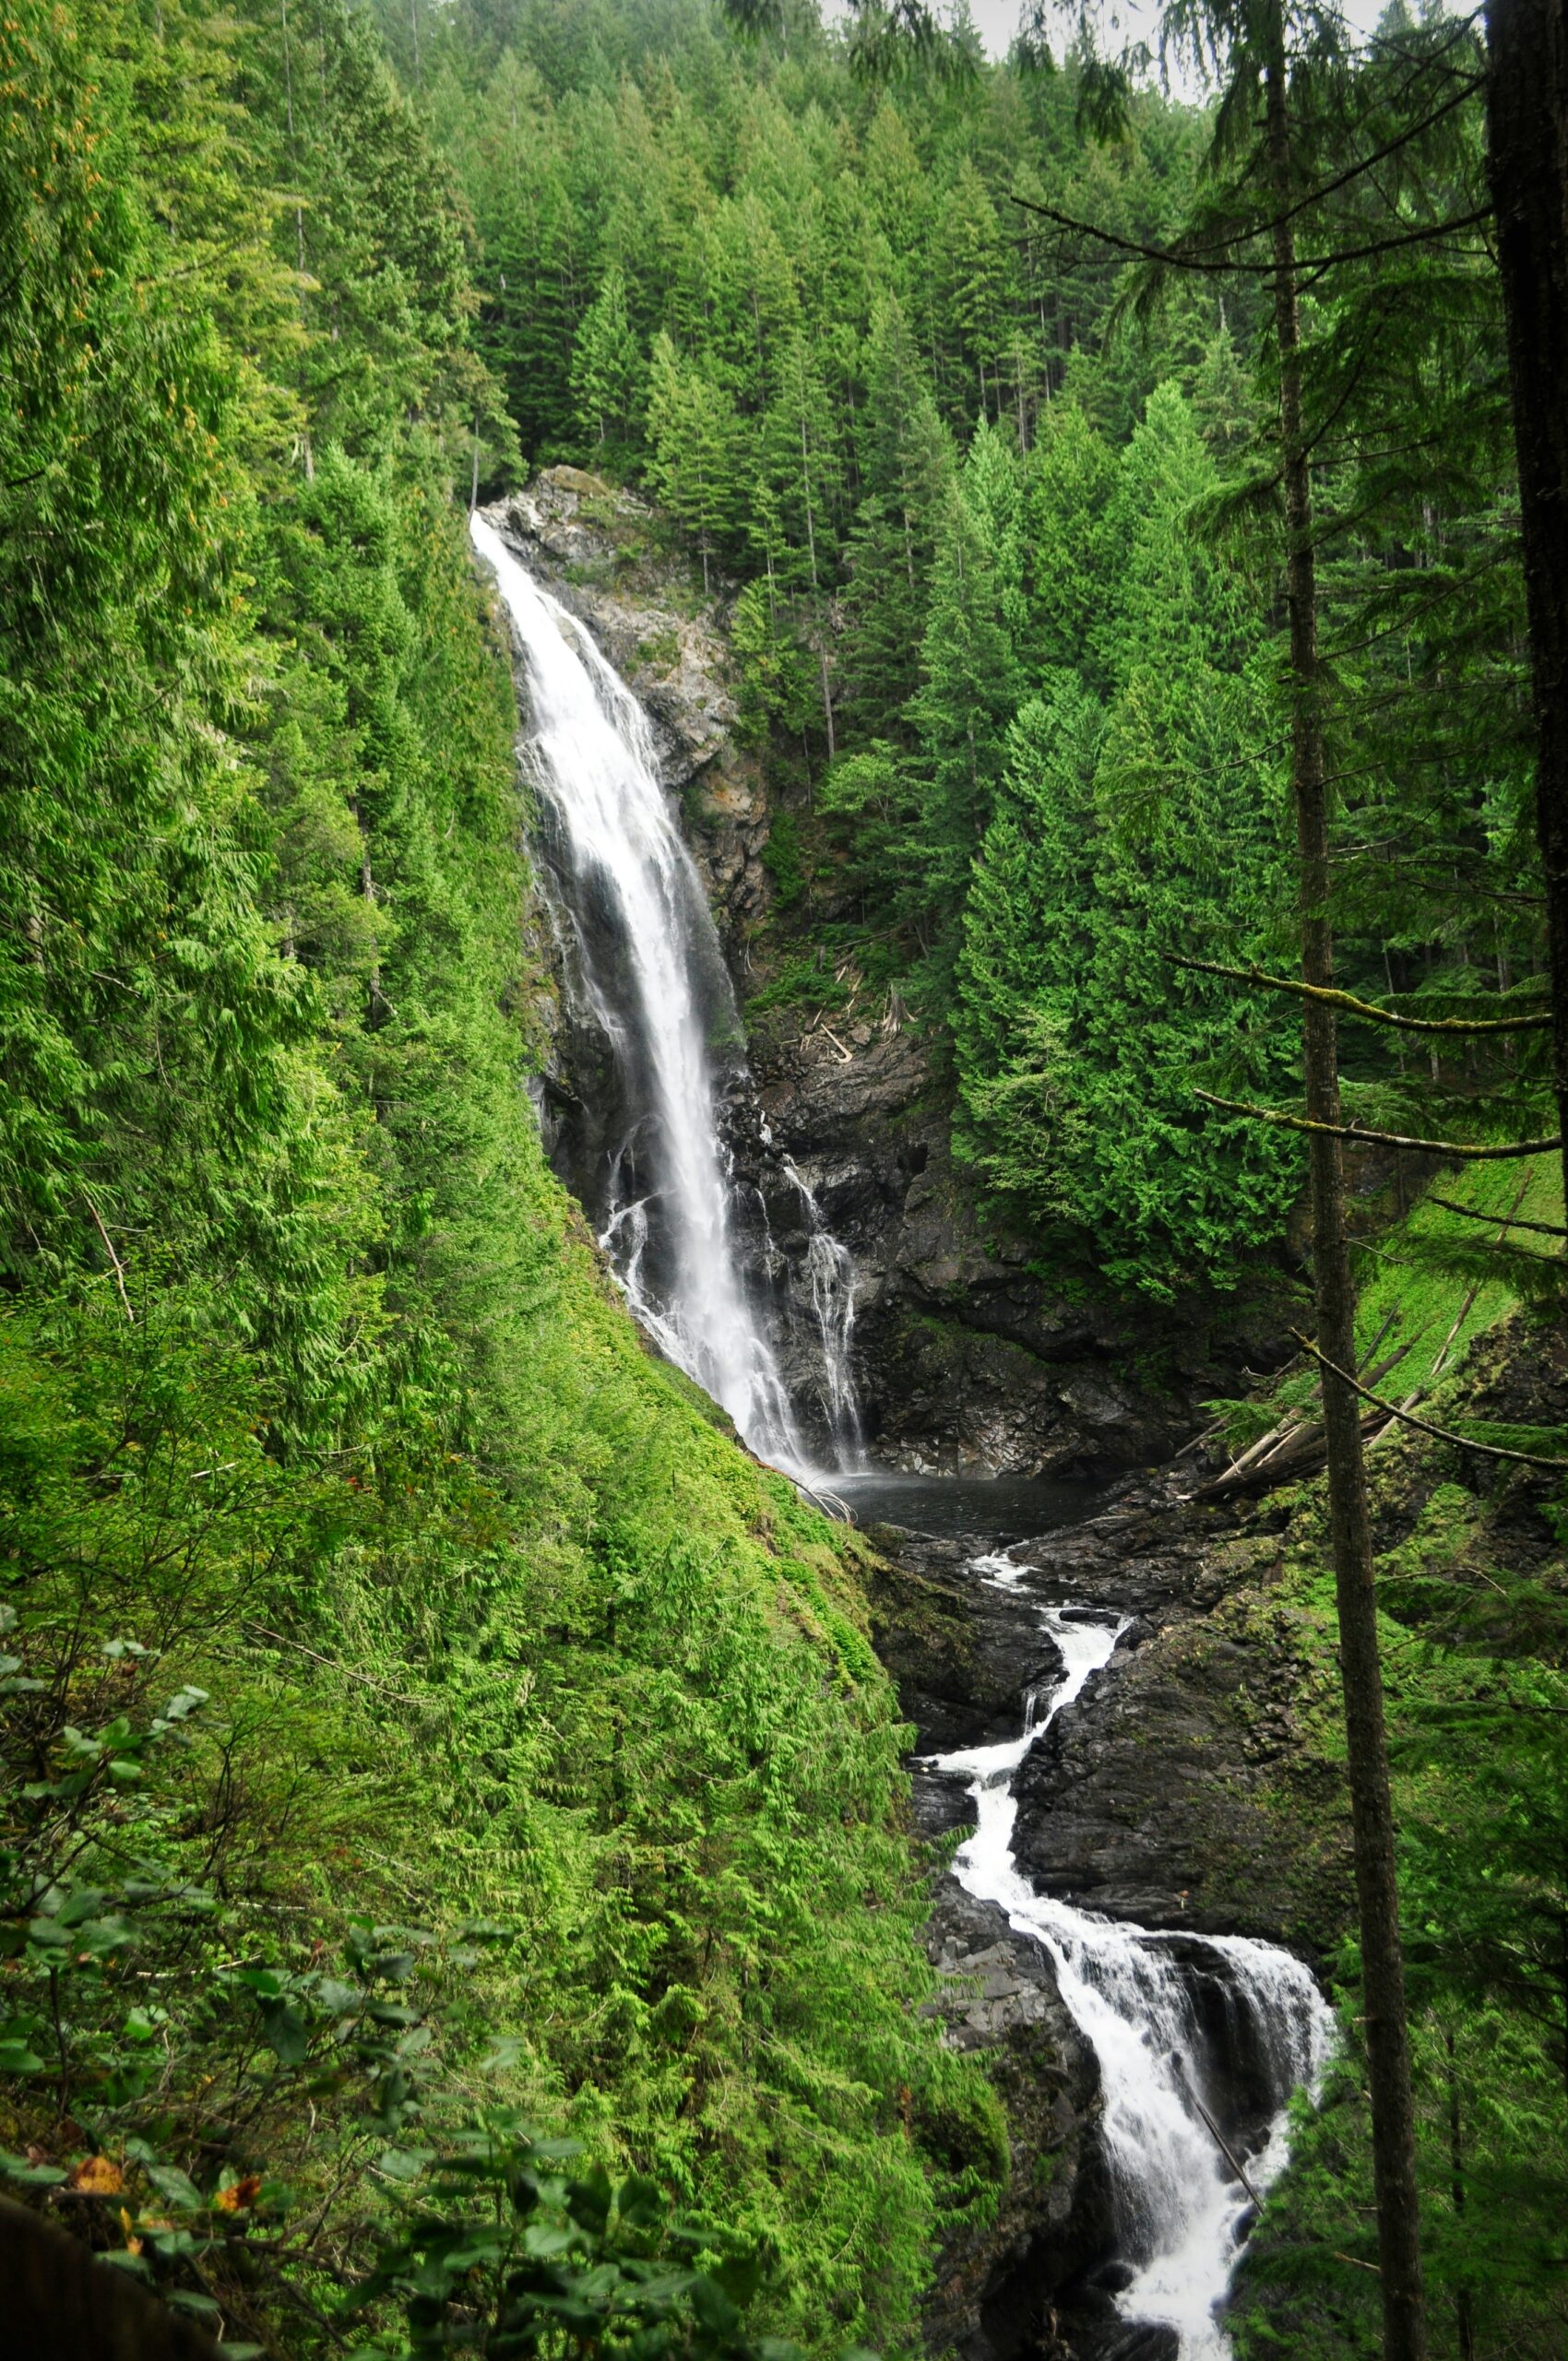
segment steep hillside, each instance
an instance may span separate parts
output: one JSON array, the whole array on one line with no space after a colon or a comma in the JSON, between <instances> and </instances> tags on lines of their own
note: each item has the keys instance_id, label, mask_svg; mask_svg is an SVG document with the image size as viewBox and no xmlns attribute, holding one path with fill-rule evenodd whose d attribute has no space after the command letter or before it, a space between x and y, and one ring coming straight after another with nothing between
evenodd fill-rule
<instances>
[{"instance_id":1,"label":"steep hillside","mask_svg":"<svg viewBox=\"0 0 1568 2361\"><path fill-rule=\"evenodd\" d=\"M328 2345L395 2199L481 2102L643 2174L766 2260L758 2319L817 2343L909 2341L938 2213L981 2201L996 2142L994 2101L916 2011L925 1991L893 1695L865 1641L854 1557L639 1341L542 1154L525 1085L539 1061L511 681L468 557L450 478L477 398L461 213L360 19L325 9L308 32L192 8L61 17L30 6L3 34L6 359L25 394L5 426L6 923L0 1500L7 1633L0 2134L9 2180L192 2309L279 2355Z\"/></svg>"}]
</instances>

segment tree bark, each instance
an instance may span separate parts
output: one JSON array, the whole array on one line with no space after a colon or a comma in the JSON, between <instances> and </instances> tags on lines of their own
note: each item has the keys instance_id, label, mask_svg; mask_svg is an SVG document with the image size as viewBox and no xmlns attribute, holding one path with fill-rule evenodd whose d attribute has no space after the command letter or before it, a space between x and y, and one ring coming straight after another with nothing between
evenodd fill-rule
<instances>
[{"instance_id":1,"label":"tree bark","mask_svg":"<svg viewBox=\"0 0 1568 2361\"><path fill-rule=\"evenodd\" d=\"M1443 2036L1446 2054L1451 2201L1456 2224L1463 2221L1467 2206L1467 2194L1461 2102L1455 2038L1450 2028ZM1474 2361L1473 2307L1468 2281L1461 2281L1455 2291L1455 2321L1460 2361Z\"/></svg>"},{"instance_id":2,"label":"tree bark","mask_svg":"<svg viewBox=\"0 0 1568 2361\"><path fill-rule=\"evenodd\" d=\"M1372 1547L1359 1406L1353 1389L1325 1369L1322 1382L1331 1533L1336 1593L1372 2130L1385 2361L1424 2361L1427 2353L1410 2067ZM1291 760L1298 849L1302 968L1306 984L1326 993L1335 982L1329 903L1329 836L1310 459L1302 416L1302 364L1292 207L1295 197L1283 6L1277 0L1269 14L1265 66L1265 129L1276 214L1273 240L1275 323L1279 351L1281 459L1288 541L1287 590L1290 636ZM1318 1349L1341 1370L1355 1370L1355 1297L1349 1260L1341 1141L1330 1132L1313 1132L1309 1148ZM1303 1004L1305 1109L1310 1122L1341 1123L1335 1006L1315 996Z\"/></svg>"},{"instance_id":3,"label":"tree bark","mask_svg":"<svg viewBox=\"0 0 1568 2361\"><path fill-rule=\"evenodd\" d=\"M1523 545L1537 746L1537 827L1543 871L1553 1015L1553 1078L1568 1174L1568 6L1563 0L1487 0L1489 172L1506 326L1514 421L1520 482Z\"/></svg>"}]
</instances>

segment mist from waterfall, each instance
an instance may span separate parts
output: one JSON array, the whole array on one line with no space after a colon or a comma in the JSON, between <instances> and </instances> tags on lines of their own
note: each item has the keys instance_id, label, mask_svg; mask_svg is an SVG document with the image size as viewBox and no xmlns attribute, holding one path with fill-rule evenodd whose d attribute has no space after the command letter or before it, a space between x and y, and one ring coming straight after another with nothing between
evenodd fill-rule
<instances>
[{"instance_id":1,"label":"mist from waterfall","mask_svg":"<svg viewBox=\"0 0 1568 2361\"><path fill-rule=\"evenodd\" d=\"M1042 1607L1039 1619L1063 1660L1059 1680L1027 1696L1022 1729L1015 1739L933 1757L935 1768L968 1776L978 1824L954 1860L954 1874L971 1895L1001 1905L1014 1928L1038 1939L1051 1955L1063 2000L1098 2057L1102 2090L1101 2138L1111 2184L1120 2255L1133 2273L1116 2302L1128 2320L1159 2322L1177 2331L1181 2361L1230 2361L1221 2310L1255 2204L1288 2160L1288 2102L1298 2088L1314 2089L1330 2057L1334 2020L1307 1967L1282 1948L1239 1937L1186 1937L1185 1948L1208 1953L1266 2073L1273 2116L1262 2150L1244 2161L1221 2142L1206 2082L1205 2050L1188 1971L1165 1936L1039 1894L1015 1865L1016 1776L1029 1748L1112 1655L1129 1619L1071 1607ZM975 1560L973 1571L998 1588L1013 1589L1028 1570L1005 1553Z\"/></svg>"},{"instance_id":2,"label":"mist from waterfall","mask_svg":"<svg viewBox=\"0 0 1568 2361\"><path fill-rule=\"evenodd\" d=\"M602 1244L636 1317L664 1353L721 1404L758 1455L802 1474L810 1456L774 1351L739 1268L729 1166L719 1131L715 1043L739 1062L744 1037L709 908L661 785L647 717L584 627L530 576L484 516L474 514L469 528L476 552L493 571L526 671L531 714L528 759L555 825L565 908L555 914L572 936L573 967L595 1024L611 1046L635 1120L611 1157ZM845 1251L826 1235L809 1192L808 1269L824 1358L821 1391L836 1459L858 1430L846 1355L852 1304Z\"/></svg>"}]
</instances>

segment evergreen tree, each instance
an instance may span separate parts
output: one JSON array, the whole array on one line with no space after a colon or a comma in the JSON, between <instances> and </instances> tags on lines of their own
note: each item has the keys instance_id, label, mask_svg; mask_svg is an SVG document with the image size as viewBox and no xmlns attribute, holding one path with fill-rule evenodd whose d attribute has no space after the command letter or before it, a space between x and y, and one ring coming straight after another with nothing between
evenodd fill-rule
<instances>
[{"instance_id":1,"label":"evergreen tree","mask_svg":"<svg viewBox=\"0 0 1568 2361\"><path fill-rule=\"evenodd\" d=\"M846 676L845 706L861 735L890 737L899 729L903 709L915 690L937 520L955 461L901 308L889 298L873 311L865 362L866 394L857 438L861 499L849 545L842 670Z\"/></svg>"},{"instance_id":2,"label":"evergreen tree","mask_svg":"<svg viewBox=\"0 0 1568 2361\"><path fill-rule=\"evenodd\" d=\"M1114 662L1101 659L1107 586L1116 582L1122 555L1110 518L1111 501L1119 480L1116 455L1074 402L1055 403L1031 457L1027 481L1027 547L1029 567L1030 658L1042 668L1075 667L1099 692L1109 688Z\"/></svg>"},{"instance_id":3,"label":"evergreen tree","mask_svg":"<svg viewBox=\"0 0 1568 2361\"><path fill-rule=\"evenodd\" d=\"M1095 979L1094 884L1100 824L1094 787L1104 714L1074 674L1063 673L1043 696L1024 703L1008 734L1005 774L981 845L964 913L963 944L956 979L955 1039L963 1111L956 1145L995 1187L1047 1224L1070 1213L1070 1175L1094 1144L1085 1134L1087 1089L1074 1037Z\"/></svg>"},{"instance_id":4,"label":"evergreen tree","mask_svg":"<svg viewBox=\"0 0 1568 2361\"><path fill-rule=\"evenodd\" d=\"M728 396L697 359L682 359L667 334L659 333L651 355L648 421L650 481L670 511L696 541L701 555L705 591L711 587L712 558L724 549L739 524L744 503L739 423Z\"/></svg>"},{"instance_id":5,"label":"evergreen tree","mask_svg":"<svg viewBox=\"0 0 1568 2361\"><path fill-rule=\"evenodd\" d=\"M942 308L940 331L944 350L956 364L943 390L956 396L963 416L972 397L981 418L1000 414L1004 403L998 356L1008 341L1003 326L1006 279L1005 257L996 209L974 163L964 158L939 213L935 260Z\"/></svg>"},{"instance_id":6,"label":"evergreen tree","mask_svg":"<svg viewBox=\"0 0 1568 2361\"><path fill-rule=\"evenodd\" d=\"M1106 709L1068 672L1048 704L1027 706L1009 742L1007 777L966 903L956 1038L967 1122L960 1143L993 1184L1044 1220L1067 1221L1095 1241L1104 1268L1121 1282L1168 1294L1198 1272L1229 1286L1277 1235L1301 1182L1294 1144L1259 1134L1243 1119L1206 1125L1192 1103L1194 1074L1248 1090L1283 1086L1289 1072L1264 1003L1239 1011L1229 985L1171 969L1166 955L1222 936L1236 957L1263 950L1287 898L1284 851L1267 762L1238 753L1266 739L1267 701L1253 675L1260 635L1234 580L1193 538L1189 516L1214 481L1185 401L1170 386L1157 393L1120 467L1106 521L1120 571L1106 583L1100 640L1116 693Z\"/></svg>"},{"instance_id":7,"label":"evergreen tree","mask_svg":"<svg viewBox=\"0 0 1568 2361\"><path fill-rule=\"evenodd\" d=\"M570 371L577 324L590 298L580 222L567 186L553 130L553 113L539 77L509 53L502 59L493 80L478 100L462 151L485 259L476 340L505 388L506 405L525 453L535 459L557 450L570 436L573 423Z\"/></svg>"},{"instance_id":8,"label":"evergreen tree","mask_svg":"<svg viewBox=\"0 0 1568 2361\"><path fill-rule=\"evenodd\" d=\"M579 421L597 456L621 469L635 458L641 408L642 362L628 320L624 278L618 267L612 266L578 329L572 352L571 383L577 401Z\"/></svg>"},{"instance_id":9,"label":"evergreen tree","mask_svg":"<svg viewBox=\"0 0 1568 2361\"><path fill-rule=\"evenodd\" d=\"M1007 726L1019 701L1021 679L991 546L975 516L966 484L954 484L940 516L921 661L921 683L908 709L921 744L921 809L918 830L930 898L921 927L923 947L944 962L952 956L952 930L961 910L970 863L990 820Z\"/></svg>"}]
</instances>

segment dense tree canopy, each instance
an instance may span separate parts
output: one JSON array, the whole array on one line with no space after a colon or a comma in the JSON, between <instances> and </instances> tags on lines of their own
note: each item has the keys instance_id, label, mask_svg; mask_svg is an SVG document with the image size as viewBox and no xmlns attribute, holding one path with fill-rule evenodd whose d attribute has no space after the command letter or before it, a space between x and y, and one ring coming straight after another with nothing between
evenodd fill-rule
<instances>
[{"instance_id":1,"label":"dense tree canopy","mask_svg":"<svg viewBox=\"0 0 1568 2361\"><path fill-rule=\"evenodd\" d=\"M1235 70L1223 109L1124 82L1080 47L986 62L966 20L865 7L827 30L812 0L20 0L0 30L0 2171L42 2187L113 2152L129 2267L285 2352L339 2344L345 2286L408 2290L427 2220L366 2280L397 2192L461 2110L500 2108L513 2195L540 2127L586 2140L684 2211L724 2218L749 2255L759 2319L821 2350L917 2348L918 2309L942 2235L994 2213L1008 2129L976 2061L944 2048L919 1936L924 1897L905 1829L896 1708L866 1639L859 1544L739 1453L708 1404L643 1350L550 1172L525 1086L540 1066L540 949L512 686L462 529L470 489L564 460L639 489L728 635L740 736L764 780L771 903L746 947L762 1002L787 1014L831 969L889 1032L916 1031L981 1225L1067 1292L1177 1319L1304 1301L1301 927L1333 925L1343 1126L1507 1155L1552 1129L1538 1019L1549 979L1505 333L1486 231L1485 58L1469 23L1394 2L1377 34L1348 46L1329 10L1176 6L1168 13ZM1562 2334L1564 1626L1557 1563L1492 1572L1471 1493L1437 1484L1417 1540L1376 1567L1390 1676L1416 2147L1435 2350L1550 2361ZM1348 2046L1267 2214L1237 2314L1251 2356L1375 2350L1354 1944L1336 1962ZM1355 1269L1462 1291L1450 1341L1502 1289L1559 1321L1561 1207L1535 1172L1542 1229L1504 1242L1523 1192L1474 1224L1372 1233L1438 1162L1357 1151ZM1269 177L1258 112L1271 80L1258 27L1294 42L1284 176ZM1321 762L1323 845L1302 860L1303 703ZM552 2200L585 2254L610 2241L608 2199ZM1560 1433L1507 1430L1544 1472L1568 1455ZM1316 637L1312 666L1289 635L1305 569Z\"/></svg>"}]
</instances>

